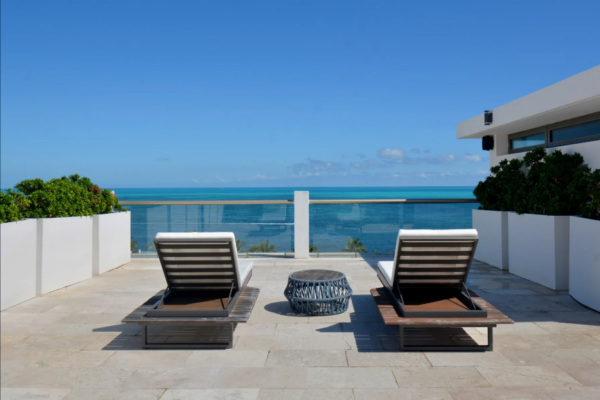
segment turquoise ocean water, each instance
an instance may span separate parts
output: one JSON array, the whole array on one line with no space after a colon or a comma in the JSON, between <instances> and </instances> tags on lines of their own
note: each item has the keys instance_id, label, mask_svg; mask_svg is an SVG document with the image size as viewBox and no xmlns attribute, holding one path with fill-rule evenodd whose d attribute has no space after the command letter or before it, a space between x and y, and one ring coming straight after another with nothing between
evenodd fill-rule
<instances>
[{"instance_id":1,"label":"turquoise ocean water","mask_svg":"<svg viewBox=\"0 0 600 400\"><path fill-rule=\"evenodd\" d=\"M472 224L472 210L478 208L477 204L328 204L310 206L310 242L322 252L337 252L343 249L350 238L359 238L369 252L387 253L393 251L398 230L402 228L409 229L451 229L470 228ZM249 247L268 240L277 252L289 252L294 248L293 205L185 205L165 206L126 206L132 213L132 238L141 252L153 252L152 243L157 232L210 231L232 231L245 244L241 251L247 251ZM473 187L370 187L366 188L216 188L114 189L120 200L292 200L294 190L308 190L312 199L444 199L473 198Z\"/></svg>"}]
</instances>

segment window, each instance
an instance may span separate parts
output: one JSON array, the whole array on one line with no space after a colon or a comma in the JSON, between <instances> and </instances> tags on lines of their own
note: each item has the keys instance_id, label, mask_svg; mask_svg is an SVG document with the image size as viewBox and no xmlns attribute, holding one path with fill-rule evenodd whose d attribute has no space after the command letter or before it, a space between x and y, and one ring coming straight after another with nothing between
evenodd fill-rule
<instances>
[{"instance_id":1,"label":"window","mask_svg":"<svg viewBox=\"0 0 600 400\"><path fill-rule=\"evenodd\" d=\"M527 152L537 147L557 147L572 144L600 140L600 112L592 114L529 130L509 135L509 153Z\"/></svg>"},{"instance_id":2,"label":"window","mask_svg":"<svg viewBox=\"0 0 600 400\"><path fill-rule=\"evenodd\" d=\"M510 149L513 150L531 147L536 146L545 145L545 132L542 132L535 134L513 139L510 140Z\"/></svg>"},{"instance_id":3,"label":"window","mask_svg":"<svg viewBox=\"0 0 600 400\"><path fill-rule=\"evenodd\" d=\"M578 139L596 135L600 135L600 120L592 122L558 129L551 130L550 142L555 142Z\"/></svg>"}]
</instances>

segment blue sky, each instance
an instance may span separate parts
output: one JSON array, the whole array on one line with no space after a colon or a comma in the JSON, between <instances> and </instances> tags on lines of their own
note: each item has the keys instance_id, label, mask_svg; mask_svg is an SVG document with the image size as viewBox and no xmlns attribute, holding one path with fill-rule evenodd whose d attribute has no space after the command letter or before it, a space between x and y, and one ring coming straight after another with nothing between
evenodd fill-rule
<instances>
[{"instance_id":1,"label":"blue sky","mask_svg":"<svg viewBox=\"0 0 600 400\"><path fill-rule=\"evenodd\" d=\"M599 1L409 1L269 1L247 2L218 1L6 1L1 2L1 185L8 188L24 178L50 178L78 172L107 187L316 186L374 186L475 185L488 169L487 153L481 150L480 140L455 140L456 123L600 64Z\"/></svg>"}]
</instances>

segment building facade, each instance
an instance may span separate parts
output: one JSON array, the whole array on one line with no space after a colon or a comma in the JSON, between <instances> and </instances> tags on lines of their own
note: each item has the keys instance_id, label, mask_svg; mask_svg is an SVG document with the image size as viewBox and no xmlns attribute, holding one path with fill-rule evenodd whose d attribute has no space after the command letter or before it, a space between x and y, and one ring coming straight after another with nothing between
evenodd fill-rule
<instances>
[{"instance_id":1,"label":"building facade","mask_svg":"<svg viewBox=\"0 0 600 400\"><path fill-rule=\"evenodd\" d=\"M537 147L545 147L548 151L561 150L567 154L580 153L584 158L586 163L593 169L600 169L600 65L552 85L489 111L486 119L485 113L457 124L457 139L480 139L490 149L490 168L504 159L522 158L526 152Z\"/></svg>"}]
</instances>

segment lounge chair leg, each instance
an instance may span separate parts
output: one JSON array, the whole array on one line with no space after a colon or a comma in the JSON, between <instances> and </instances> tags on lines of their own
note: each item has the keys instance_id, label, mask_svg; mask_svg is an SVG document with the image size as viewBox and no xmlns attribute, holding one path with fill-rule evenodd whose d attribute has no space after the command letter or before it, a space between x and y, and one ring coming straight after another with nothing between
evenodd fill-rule
<instances>
[{"instance_id":1,"label":"lounge chair leg","mask_svg":"<svg viewBox=\"0 0 600 400\"><path fill-rule=\"evenodd\" d=\"M146 349L147 347L147 325L142 325L142 348Z\"/></svg>"},{"instance_id":2,"label":"lounge chair leg","mask_svg":"<svg viewBox=\"0 0 600 400\"><path fill-rule=\"evenodd\" d=\"M400 344L400 351L404 351L405 350L404 343L404 326L400 326L400 334L399 338Z\"/></svg>"},{"instance_id":3,"label":"lounge chair leg","mask_svg":"<svg viewBox=\"0 0 600 400\"><path fill-rule=\"evenodd\" d=\"M493 327L489 326L491 327L488 327L488 343L487 350L489 351L493 351Z\"/></svg>"}]
</instances>

